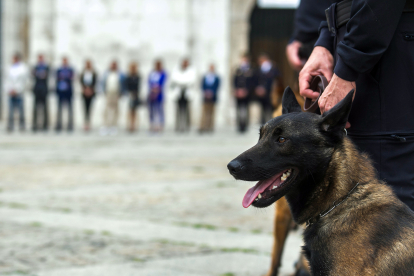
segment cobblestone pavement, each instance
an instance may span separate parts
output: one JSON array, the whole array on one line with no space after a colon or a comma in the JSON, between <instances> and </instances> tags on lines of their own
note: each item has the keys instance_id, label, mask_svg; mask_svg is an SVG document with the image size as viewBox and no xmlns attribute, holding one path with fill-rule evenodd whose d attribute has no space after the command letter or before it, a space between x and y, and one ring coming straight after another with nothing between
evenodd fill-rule
<instances>
[{"instance_id":1,"label":"cobblestone pavement","mask_svg":"<svg viewBox=\"0 0 414 276\"><path fill-rule=\"evenodd\" d=\"M34 135L30 133L0 134L0 275L74 276L175 275L191 276L218 275L263 275L269 266L272 241L271 231L274 211L272 207L266 209L242 208L241 202L245 192L253 184L233 180L227 172L226 163L257 141L257 133L253 131L243 137L231 132L202 136L194 134L178 135L168 132L161 136L152 136L142 132L135 135L121 134L115 137L101 137L94 133L87 135L80 133L56 135L52 133ZM293 233L289 238L283 262L282 276L291 273L301 242L300 233Z\"/></svg>"}]
</instances>

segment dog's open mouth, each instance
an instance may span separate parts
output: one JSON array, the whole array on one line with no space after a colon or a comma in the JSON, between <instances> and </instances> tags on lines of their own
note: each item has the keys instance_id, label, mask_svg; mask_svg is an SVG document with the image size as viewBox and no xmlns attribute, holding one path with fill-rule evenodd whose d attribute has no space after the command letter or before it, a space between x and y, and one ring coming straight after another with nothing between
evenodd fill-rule
<instances>
[{"instance_id":1,"label":"dog's open mouth","mask_svg":"<svg viewBox=\"0 0 414 276\"><path fill-rule=\"evenodd\" d=\"M296 171L293 169L287 169L279 173L268 179L259 181L255 186L249 189L244 197L242 204L244 208L248 208L251 205L258 207L266 207L270 205L280 198L281 193L294 179L296 175Z\"/></svg>"}]
</instances>

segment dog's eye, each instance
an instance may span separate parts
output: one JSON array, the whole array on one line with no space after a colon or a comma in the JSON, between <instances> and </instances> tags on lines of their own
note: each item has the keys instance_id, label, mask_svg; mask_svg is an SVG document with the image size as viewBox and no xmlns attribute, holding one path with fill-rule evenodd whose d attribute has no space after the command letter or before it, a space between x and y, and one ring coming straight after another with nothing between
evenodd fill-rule
<instances>
[{"instance_id":1,"label":"dog's eye","mask_svg":"<svg viewBox=\"0 0 414 276\"><path fill-rule=\"evenodd\" d=\"M283 143L287 141L287 139L283 137L279 137L277 141L279 143Z\"/></svg>"}]
</instances>

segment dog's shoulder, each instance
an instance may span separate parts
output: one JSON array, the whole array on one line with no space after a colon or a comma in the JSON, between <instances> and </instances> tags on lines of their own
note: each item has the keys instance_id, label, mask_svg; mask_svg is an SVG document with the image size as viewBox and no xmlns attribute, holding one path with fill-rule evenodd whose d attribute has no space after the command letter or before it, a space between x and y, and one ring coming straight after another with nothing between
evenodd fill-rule
<instances>
[{"instance_id":1,"label":"dog's shoulder","mask_svg":"<svg viewBox=\"0 0 414 276\"><path fill-rule=\"evenodd\" d=\"M378 180L375 182L361 185L345 202L329 215L322 219L315 225L305 230L305 245L304 250L310 258L312 265L322 268L329 266L331 272L341 269L338 273L342 275L414 275L414 213L396 197L391 188Z\"/></svg>"}]
</instances>

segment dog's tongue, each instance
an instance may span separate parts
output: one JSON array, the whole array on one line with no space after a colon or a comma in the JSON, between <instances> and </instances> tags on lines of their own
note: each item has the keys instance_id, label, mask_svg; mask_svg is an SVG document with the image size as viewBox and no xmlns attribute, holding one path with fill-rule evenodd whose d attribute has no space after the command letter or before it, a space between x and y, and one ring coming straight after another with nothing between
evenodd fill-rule
<instances>
[{"instance_id":1,"label":"dog's tongue","mask_svg":"<svg viewBox=\"0 0 414 276\"><path fill-rule=\"evenodd\" d=\"M253 202L259 194L263 192L271 185L276 184L274 185L279 185L280 183L280 177L282 176L283 172L281 173L276 175L268 179L259 181L256 185L248 190L243 199L243 200L242 204L244 208L248 208ZM279 180L277 183L274 181Z\"/></svg>"}]
</instances>

